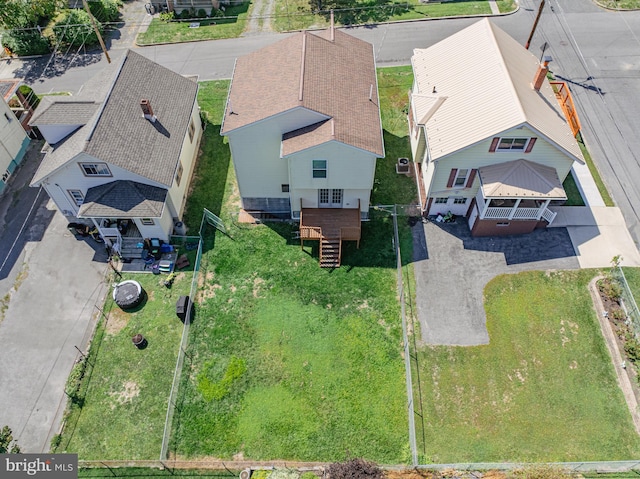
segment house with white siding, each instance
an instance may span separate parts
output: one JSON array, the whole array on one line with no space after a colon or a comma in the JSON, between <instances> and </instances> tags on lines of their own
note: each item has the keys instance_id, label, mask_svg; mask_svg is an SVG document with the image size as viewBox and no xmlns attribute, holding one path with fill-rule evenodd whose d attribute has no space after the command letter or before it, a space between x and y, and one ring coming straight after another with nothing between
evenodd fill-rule
<instances>
[{"instance_id":1,"label":"house with white siding","mask_svg":"<svg viewBox=\"0 0 640 479\"><path fill-rule=\"evenodd\" d=\"M44 158L30 185L44 188L56 205L57 209L71 222L84 222L96 226L102 237L121 247L124 236L135 243L143 238L158 238L167 242L176 222L181 221L202 133L202 127L197 100L198 84L193 80L180 75L132 51L128 51L119 63L110 66L109 70L86 84L80 95L69 97L44 97L29 124L38 128L46 141Z\"/></svg>"},{"instance_id":2,"label":"house with white siding","mask_svg":"<svg viewBox=\"0 0 640 479\"><path fill-rule=\"evenodd\" d=\"M326 267L337 267L340 263L342 240L360 241L361 220L367 220L374 179L376 160L384 155L375 63L372 45L332 28L320 32L301 32L237 59L225 111L221 134L228 137L243 209L255 215L291 218L300 221L300 240L320 240L320 265Z\"/></svg>"},{"instance_id":3,"label":"house with white siding","mask_svg":"<svg viewBox=\"0 0 640 479\"><path fill-rule=\"evenodd\" d=\"M0 172L2 175L0 178L0 193L3 191L11 175L22 161L26 152L29 142L29 138L20 122L6 101L14 93L10 92L5 95L0 95Z\"/></svg>"},{"instance_id":4,"label":"house with white siding","mask_svg":"<svg viewBox=\"0 0 640 479\"><path fill-rule=\"evenodd\" d=\"M484 19L426 49L415 49L412 58L414 82L410 97L409 125L412 154L417 166L422 207L425 214L434 215L452 213L466 218L474 236L526 233L551 223L556 215L547 207L554 202L561 202L567 199L563 184L574 162L584 163L583 157L567 114L567 110L558 99L558 86L552 85L546 77L549 59L542 62L488 19Z\"/></svg>"}]
</instances>

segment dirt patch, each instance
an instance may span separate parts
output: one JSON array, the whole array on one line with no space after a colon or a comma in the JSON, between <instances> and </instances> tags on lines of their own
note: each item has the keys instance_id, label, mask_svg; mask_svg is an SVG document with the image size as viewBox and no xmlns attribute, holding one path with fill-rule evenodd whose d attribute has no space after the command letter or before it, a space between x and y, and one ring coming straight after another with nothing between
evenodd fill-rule
<instances>
[{"instance_id":1,"label":"dirt patch","mask_svg":"<svg viewBox=\"0 0 640 479\"><path fill-rule=\"evenodd\" d=\"M116 402L122 405L128 403L132 402L133 398L137 397L140 393L140 389L138 384L132 381L128 381L123 384L123 390L116 392L112 392L108 394L117 401ZM111 408L115 408L114 404Z\"/></svg>"},{"instance_id":2,"label":"dirt patch","mask_svg":"<svg viewBox=\"0 0 640 479\"><path fill-rule=\"evenodd\" d=\"M122 310L114 307L108 314L107 319L105 326L105 330L106 334L111 335L115 335L123 329L128 323L130 315Z\"/></svg>"}]
</instances>

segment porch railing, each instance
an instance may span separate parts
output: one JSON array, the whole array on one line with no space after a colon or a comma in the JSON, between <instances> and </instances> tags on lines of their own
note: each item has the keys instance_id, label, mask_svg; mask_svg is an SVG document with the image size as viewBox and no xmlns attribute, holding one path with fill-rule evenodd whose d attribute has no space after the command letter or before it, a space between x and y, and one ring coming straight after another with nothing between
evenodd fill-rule
<instances>
[{"instance_id":1,"label":"porch railing","mask_svg":"<svg viewBox=\"0 0 640 479\"><path fill-rule=\"evenodd\" d=\"M557 213L545 208L545 209L542 214L542 218L548 222L548 224L551 224L557 215Z\"/></svg>"},{"instance_id":2,"label":"porch railing","mask_svg":"<svg viewBox=\"0 0 640 479\"><path fill-rule=\"evenodd\" d=\"M521 207L523 208L501 207L489 207L481 219L505 219L528 220L537 220L541 214L544 216L545 212L539 208ZM550 210L545 208L546 212Z\"/></svg>"}]
</instances>

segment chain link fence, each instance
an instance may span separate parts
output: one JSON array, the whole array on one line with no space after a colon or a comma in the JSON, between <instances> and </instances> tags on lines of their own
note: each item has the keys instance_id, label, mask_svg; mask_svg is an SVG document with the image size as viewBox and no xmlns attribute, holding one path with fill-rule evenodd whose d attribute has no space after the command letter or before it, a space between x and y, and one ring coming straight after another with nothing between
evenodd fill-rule
<instances>
[{"instance_id":1,"label":"chain link fence","mask_svg":"<svg viewBox=\"0 0 640 479\"><path fill-rule=\"evenodd\" d=\"M635 333L636 337L640 338L640 311L633 295L622 268L618 265L613 267L611 270L612 277L622 286L621 301L621 305L624 310L629 321L629 324Z\"/></svg>"}]
</instances>

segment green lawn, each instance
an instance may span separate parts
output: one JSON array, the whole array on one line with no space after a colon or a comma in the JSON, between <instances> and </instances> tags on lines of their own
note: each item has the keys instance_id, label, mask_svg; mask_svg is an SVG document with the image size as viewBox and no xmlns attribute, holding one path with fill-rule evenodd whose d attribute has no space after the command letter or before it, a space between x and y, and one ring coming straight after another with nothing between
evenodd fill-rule
<instances>
[{"instance_id":1,"label":"green lawn","mask_svg":"<svg viewBox=\"0 0 640 479\"><path fill-rule=\"evenodd\" d=\"M564 188L568 198L564 206L585 206L585 204L571 171L568 175L563 183L563 188Z\"/></svg>"},{"instance_id":2,"label":"green lawn","mask_svg":"<svg viewBox=\"0 0 640 479\"><path fill-rule=\"evenodd\" d=\"M67 451L78 454L80 459L156 459L160 453L166 410L183 325L175 314L175 303L180 295L189 294L192 272L177 275L172 288L168 289L163 284L164 275L138 274L123 277L137 280L147 292L148 300L132 312L123 312L108 298L105 307L108 321L101 320L91 346L89 362L94 366L88 368L89 380L84 382L86 390L81 389L81 401L84 407L72 406L57 452ZM142 333L148 341L147 349L139 350L133 345L131 338L137 333Z\"/></svg>"},{"instance_id":3,"label":"green lawn","mask_svg":"<svg viewBox=\"0 0 640 479\"><path fill-rule=\"evenodd\" d=\"M225 12L225 17L206 19L196 19L192 21L201 23L199 28L189 28L191 21L181 22L165 22L157 18L153 18L146 32L139 34L136 40L137 44L141 46L162 43L172 43L229 38L237 38L245 28L248 12L249 2L234 6L228 6Z\"/></svg>"},{"instance_id":4,"label":"green lawn","mask_svg":"<svg viewBox=\"0 0 640 479\"><path fill-rule=\"evenodd\" d=\"M597 272L593 270L565 272L530 272L497 277L484 289L490 345L475 347L429 347L418 352L425 427L417 436L424 439L419 447L425 459L437 462L550 461L586 461L631 459L640 455L640 440L634 430L628 410L616 382L608 353L603 341L587 287L588 282Z\"/></svg>"},{"instance_id":5,"label":"green lawn","mask_svg":"<svg viewBox=\"0 0 640 479\"><path fill-rule=\"evenodd\" d=\"M579 134L578 139L578 143L585 159L586 163L606 206L616 206L608 191L601 177L599 172L588 151L582 139L581 134Z\"/></svg>"}]
</instances>

